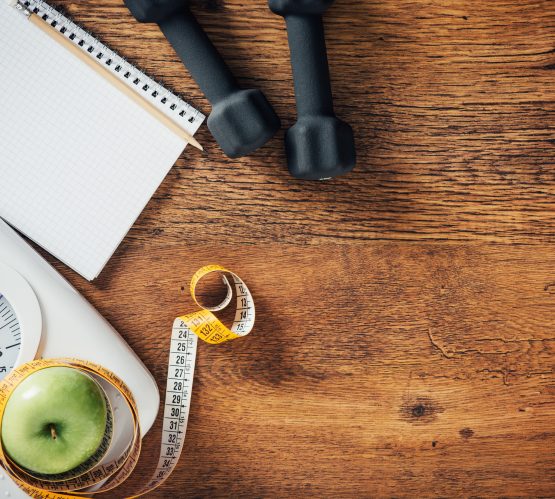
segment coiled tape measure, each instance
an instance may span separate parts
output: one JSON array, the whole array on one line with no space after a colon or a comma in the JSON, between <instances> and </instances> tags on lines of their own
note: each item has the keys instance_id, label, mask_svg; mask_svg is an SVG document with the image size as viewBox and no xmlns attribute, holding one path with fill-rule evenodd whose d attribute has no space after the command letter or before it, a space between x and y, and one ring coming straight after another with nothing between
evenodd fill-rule
<instances>
[{"instance_id":1,"label":"coiled tape measure","mask_svg":"<svg viewBox=\"0 0 555 499\"><path fill-rule=\"evenodd\" d=\"M186 431L191 397L198 337L209 344L217 344L248 335L254 326L255 310L251 293L243 281L235 274L218 265L211 265L200 268L192 277L190 288L192 298L201 310L176 318L173 323L170 345L161 445L157 466L148 483L130 497L138 497L151 491L160 485L170 476L177 464L182 450ZM48 499L66 499L91 495L108 491L120 485L129 477L136 465L141 451L141 433L136 402L130 390L118 376L99 365L85 360L67 358L63 359L39 359L15 368L0 383L0 431L4 411L10 395L21 381L39 370L51 367L66 366L78 369L89 375L100 384L107 383L117 390L130 412L133 423L133 433L124 452L108 463L104 458L110 447L113 428L118 425L118 412L112 412L108 402L108 419L104 439L99 449L91 459L78 468L60 475L39 475L23 469L13 462L0 444L0 464L21 489L33 498ZM227 294L222 303L215 307L204 307L199 303L195 293L198 282L204 277L215 272L220 273L227 288ZM236 294L236 310L233 325L229 329L213 314L229 306L233 297L233 286Z\"/></svg>"}]
</instances>

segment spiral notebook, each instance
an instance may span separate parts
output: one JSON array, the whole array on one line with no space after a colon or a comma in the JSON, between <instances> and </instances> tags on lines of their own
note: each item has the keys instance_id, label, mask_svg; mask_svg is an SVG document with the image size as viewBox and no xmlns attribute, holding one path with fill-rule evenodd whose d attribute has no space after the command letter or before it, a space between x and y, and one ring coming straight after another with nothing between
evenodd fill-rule
<instances>
[{"instance_id":1,"label":"spiral notebook","mask_svg":"<svg viewBox=\"0 0 555 499\"><path fill-rule=\"evenodd\" d=\"M185 147L187 143L132 100L125 96L66 49L47 36L12 7L0 0L0 217L89 280L98 275ZM202 114L144 74L72 22L41 0L30 0L26 4L90 56L95 58L189 133L194 134L205 118Z\"/></svg>"}]
</instances>

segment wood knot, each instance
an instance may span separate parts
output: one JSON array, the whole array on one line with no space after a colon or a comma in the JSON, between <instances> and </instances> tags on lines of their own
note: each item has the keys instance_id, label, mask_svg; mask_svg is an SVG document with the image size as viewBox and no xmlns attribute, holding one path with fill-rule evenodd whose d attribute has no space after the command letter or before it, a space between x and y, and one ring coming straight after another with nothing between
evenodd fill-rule
<instances>
[{"instance_id":1,"label":"wood knot","mask_svg":"<svg viewBox=\"0 0 555 499\"><path fill-rule=\"evenodd\" d=\"M439 413L444 412L444 409L439 404L428 397L417 397L417 398L404 401L400 409L401 420L402 419L413 424L427 424L436 420Z\"/></svg>"},{"instance_id":2,"label":"wood knot","mask_svg":"<svg viewBox=\"0 0 555 499\"><path fill-rule=\"evenodd\" d=\"M423 404L419 404L415 406L414 406L411 411L413 416L418 418L424 416L426 412L426 408Z\"/></svg>"},{"instance_id":3,"label":"wood knot","mask_svg":"<svg viewBox=\"0 0 555 499\"><path fill-rule=\"evenodd\" d=\"M460 436L464 439L468 439L472 437L474 435L474 431L471 429L467 427L462 429L459 432Z\"/></svg>"}]
</instances>

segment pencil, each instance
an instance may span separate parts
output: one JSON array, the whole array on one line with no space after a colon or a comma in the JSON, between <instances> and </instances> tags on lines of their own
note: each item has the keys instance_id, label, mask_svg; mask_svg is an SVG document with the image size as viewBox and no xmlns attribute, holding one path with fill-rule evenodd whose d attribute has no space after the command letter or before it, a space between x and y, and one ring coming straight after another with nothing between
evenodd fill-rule
<instances>
[{"instance_id":1,"label":"pencil","mask_svg":"<svg viewBox=\"0 0 555 499\"><path fill-rule=\"evenodd\" d=\"M116 88L140 106L177 135L199 150L203 150L203 148L197 140L190 134L181 128L161 111L130 88L99 62L86 54L62 34L48 23L41 17L32 12L16 0L12 0L10 4L22 12L28 19L33 24L54 40L65 48L84 63L104 78Z\"/></svg>"}]
</instances>

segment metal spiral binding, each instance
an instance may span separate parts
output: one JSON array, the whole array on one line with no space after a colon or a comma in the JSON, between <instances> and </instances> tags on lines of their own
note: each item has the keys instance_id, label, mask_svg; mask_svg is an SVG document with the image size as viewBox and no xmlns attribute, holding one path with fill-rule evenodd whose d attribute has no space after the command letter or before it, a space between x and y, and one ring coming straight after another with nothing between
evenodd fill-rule
<instances>
[{"instance_id":1,"label":"metal spiral binding","mask_svg":"<svg viewBox=\"0 0 555 499\"><path fill-rule=\"evenodd\" d=\"M206 117L182 99L145 74L124 58L103 44L90 33L72 21L42 0L27 0L21 3L27 9L40 16L54 28L90 55L103 63L114 74L132 88L136 88L138 93L142 93L149 99L164 113L193 134L200 126Z\"/></svg>"}]
</instances>

